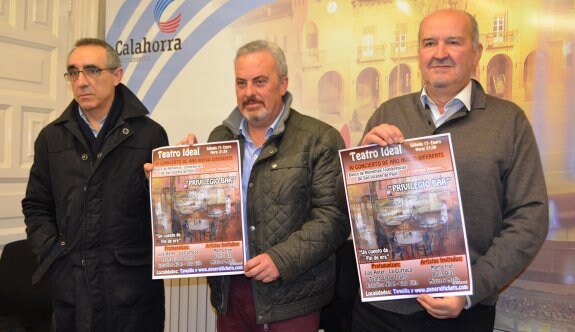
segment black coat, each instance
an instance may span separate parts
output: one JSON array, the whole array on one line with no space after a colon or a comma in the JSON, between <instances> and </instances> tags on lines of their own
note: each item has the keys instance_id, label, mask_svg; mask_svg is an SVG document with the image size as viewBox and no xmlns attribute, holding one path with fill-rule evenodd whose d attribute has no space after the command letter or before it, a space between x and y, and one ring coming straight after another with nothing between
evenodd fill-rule
<instances>
[{"instance_id":1,"label":"black coat","mask_svg":"<svg viewBox=\"0 0 575 332\"><path fill-rule=\"evenodd\" d=\"M144 106L128 88L120 84L116 89L116 96L123 98L123 107L115 125L108 133L100 153L93 159L74 113L79 109L74 100L58 119L42 129L35 143L35 154L25 198L22 203L29 243L39 259L39 266L33 278L35 284L46 274L50 278L58 329L82 331L163 331L164 305L163 282L152 279L152 240L149 192L142 164L151 161L152 148L168 145L167 134L161 126L146 116L148 112Z\"/></svg>"}]
</instances>

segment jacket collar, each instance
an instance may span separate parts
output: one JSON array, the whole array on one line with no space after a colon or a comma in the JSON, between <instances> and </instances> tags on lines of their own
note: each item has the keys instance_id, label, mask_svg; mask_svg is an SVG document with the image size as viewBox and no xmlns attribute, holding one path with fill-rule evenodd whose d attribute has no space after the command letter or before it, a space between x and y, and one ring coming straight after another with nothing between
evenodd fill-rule
<instances>
[{"instance_id":1,"label":"jacket collar","mask_svg":"<svg viewBox=\"0 0 575 332\"><path fill-rule=\"evenodd\" d=\"M486 101L486 94L483 88L479 82L474 79L472 79L473 87L472 86L471 101L471 110L478 109L485 109Z\"/></svg>"},{"instance_id":2,"label":"jacket collar","mask_svg":"<svg viewBox=\"0 0 575 332\"><path fill-rule=\"evenodd\" d=\"M149 112L145 106L131 90L123 84L121 83L115 88L115 98L122 96L124 100L124 106L119 117L120 122L130 118L145 116L149 114ZM72 100L65 110L54 122L55 124L71 121L76 121L75 113L78 109L78 103L74 100Z\"/></svg>"}]
</instances>

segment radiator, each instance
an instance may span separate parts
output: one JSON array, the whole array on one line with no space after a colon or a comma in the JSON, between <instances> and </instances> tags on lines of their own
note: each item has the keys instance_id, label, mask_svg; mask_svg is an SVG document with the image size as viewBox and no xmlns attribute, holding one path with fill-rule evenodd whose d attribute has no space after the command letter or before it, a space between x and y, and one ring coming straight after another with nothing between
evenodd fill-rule
<instances>
[{"instance_id":1,"label":"radiator","mask_svg":"<svg viewBox=\"0 0 575 332\"><path fill-rule=\"evenodd\" d=\"M214 310L209 301L209 288L205 278L177 278L164 280L166 295L166 309L165 332L216 332L216 315Z\"/></svg>"}]
</instances>

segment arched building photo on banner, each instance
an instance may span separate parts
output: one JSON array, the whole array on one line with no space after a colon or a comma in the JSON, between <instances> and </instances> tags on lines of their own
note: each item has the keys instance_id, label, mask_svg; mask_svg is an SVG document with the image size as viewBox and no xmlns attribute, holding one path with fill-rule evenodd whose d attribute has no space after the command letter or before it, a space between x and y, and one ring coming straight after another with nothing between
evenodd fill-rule
<instances>
[{"instance_id":1,"label":"arched building photo on banner","mask_svg":"<svg viewBox=\"0 0 575 332\"><path fill-rule=\"evenodd\" d=\"M433 10L450 7L465 10L478 20L483 54L474 76L489 94L513 101L524 110L534 130L543 162L550 202L550 231L541 251L528 269L501 294L497 307L496 328L502 331L575 331L575 179L575 58L575 1L517 0L422 0L180 0L108 0L106 4L106 39L119 52L125 71L124 82L139 96L152 113L152 117L166 128L173 144L190 132L196 133L201 143L205 142L211 129L220 123L236 105L233 61L237 47L256 38L275 41L286 53L289 70L289 90L294 96L293 108L327 122L339 129L349 148L357 145L369 116L383 102L391 98L420 90L423 82L418 68L418 30L421 19ZM172 299L172 309L180 304Z\"/></svg>"}]
</instances>

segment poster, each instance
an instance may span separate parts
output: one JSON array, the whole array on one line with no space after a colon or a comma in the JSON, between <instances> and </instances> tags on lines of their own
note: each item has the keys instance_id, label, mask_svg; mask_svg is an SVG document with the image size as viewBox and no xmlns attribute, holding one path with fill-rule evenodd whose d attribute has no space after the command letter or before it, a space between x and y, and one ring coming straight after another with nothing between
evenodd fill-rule
<instances>
[{"instance_id":1,"label":"poster","mask_svg":"<svg viewBox=\"0 0 575 332\"><path fill-rule=\"evenodd\" d=\"M422 294L437 296L469 295L473 293L468 250L456 170L449 133L407 140L402 144L394 144L383 147L373 145L341 150L340 156L345 183L354 246L360 283L361 298L363 302L416 297Z\"/></svg>"},{"instance_id":2,"label":"poster","mask_svg":"<svg viewBox=\"0 0 575 332\"><path fill-rule=\"evenodd\" d=\"M184 277L194 277L216 275L242 274L245 262L244 237L243 226L239 145L237 141L229 141L215 143L157 148L153 152L152 161L154 168L150 178L152 213L153 251L153 279Z\"/></svg>"}]
</instances>

